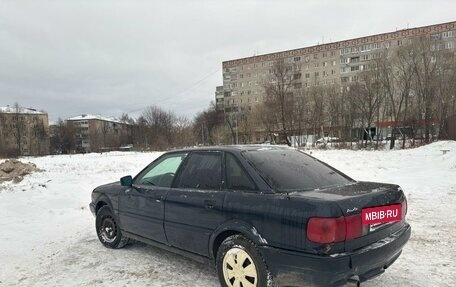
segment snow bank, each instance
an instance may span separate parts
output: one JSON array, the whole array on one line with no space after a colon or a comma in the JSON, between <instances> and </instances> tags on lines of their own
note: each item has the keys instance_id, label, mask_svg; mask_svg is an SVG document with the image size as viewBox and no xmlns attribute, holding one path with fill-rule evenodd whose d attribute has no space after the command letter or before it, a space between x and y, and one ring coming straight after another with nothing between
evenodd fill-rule
<instances>
[{"instance_id":1,"label":"snow bank","mask_svg":"<svg viewBox=\"0 0 456 287\"><path fill-rule=\"evenodd\" d=\"M155 248L138 243L121 250L106 249L99 243L94 230L94 220L88 208L91 190L101 184L114 181L125 175L134 175L161 153L112 152L103 154L65 155L23 159L32 162L46 171L27 176L19 184L5 183L0 185L4 190L0 194L0 247L0 286L184 286L220 286L213 270L209 267ZM408 218L413 228L412 237L398 261L381 276L362 285L373 286L455 286L456 242L453 237L456 221L452 214L456 205L456 143L448 141L408 150L379 151L313 150L312 155L334 166L355 179L397 183L401 185L408 197L409 207ZM442 149L451 150L444 155Z\"/></svg>"}]
</instances>

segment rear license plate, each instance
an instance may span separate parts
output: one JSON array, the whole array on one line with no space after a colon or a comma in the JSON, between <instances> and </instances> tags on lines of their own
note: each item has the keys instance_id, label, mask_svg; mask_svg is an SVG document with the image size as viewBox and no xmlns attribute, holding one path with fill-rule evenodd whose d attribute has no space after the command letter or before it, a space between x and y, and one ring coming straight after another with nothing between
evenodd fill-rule
<instances>
[{"instance_id":1,"label":"rear license plate","mask_svg":"<svg viewBox=\"0 0 456 287\"><path fill-rule=\"evenodd\" d=\"M401 211L402 205L400 204L395 204L395 205L367 208L362 209L362 225L374 225L369 229L373 230L378 228L380 224L399 221L402 219L402 209Z\"/></svg>"}]
</instances>

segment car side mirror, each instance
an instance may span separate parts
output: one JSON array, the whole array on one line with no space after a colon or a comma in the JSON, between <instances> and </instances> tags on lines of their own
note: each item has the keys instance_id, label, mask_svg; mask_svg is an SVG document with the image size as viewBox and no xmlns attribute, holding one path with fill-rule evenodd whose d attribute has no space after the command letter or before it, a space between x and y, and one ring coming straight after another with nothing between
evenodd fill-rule
<instances>
[{"instance_id":1,"label":"car side mirror","mask_svg":"<svg viewBox=\"0 0 456 287\"><path fill-rule=\"evenodd\" d=\"M130 176L125 176L120 179L121 186L128 186L128 187L132 186L133 182L132 176L128 175Z\"/></svg>"}]
</instances>

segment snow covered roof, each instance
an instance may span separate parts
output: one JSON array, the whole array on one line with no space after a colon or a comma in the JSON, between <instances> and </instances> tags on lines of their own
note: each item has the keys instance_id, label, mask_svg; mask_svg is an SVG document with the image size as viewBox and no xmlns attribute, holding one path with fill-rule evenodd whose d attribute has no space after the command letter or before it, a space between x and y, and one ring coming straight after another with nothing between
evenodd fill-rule
<instances>
[{"instance_id":1,"label":"snow covered roof","mask_svg":"<svg viewBox=\"0 0 456 287\"><path fill-rule=\"evenodd\" d=\"M123 123L123 122L116 118L104 117L100 115L83 114L81 115L66 119L69 121L73 121L88 120L98 120L112 122L119 123Z\"/></svg>"},{"instance_id":2,"label":"snow covered roof","mask_svg":"<svg viewBox=\"0 0 456 287\"><path fill-rule=\"evenodd\" d=\"M15 107L5 106L7 107L0 107L0 113L17 113L19 112L21 114L46 114L45 112L41 112L36 110L36 109L31 108L27 108L19 107L19 108L17 111Z\"/></svg>"}]
</instances>

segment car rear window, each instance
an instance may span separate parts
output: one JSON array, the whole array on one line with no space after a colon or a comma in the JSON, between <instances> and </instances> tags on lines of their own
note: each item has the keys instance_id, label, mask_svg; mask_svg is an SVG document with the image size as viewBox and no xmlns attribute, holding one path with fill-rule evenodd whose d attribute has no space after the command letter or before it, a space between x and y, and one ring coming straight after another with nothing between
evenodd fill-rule
<instances>
[{"instance_id":1,"label":"car rear window","mask_svg":"<svg viewBox=\"0 0 456 287\"><path fill-rule=\"evenodd\" d=\"M353 181L351 179L332 168L326 165L314 158L296 150L290 149L265 149L263 150L254 150L244 151L242 154L274 190L281 192L301 191L312 190L320 188L347 184Z\"/></svg>"}]
</instances>

